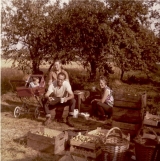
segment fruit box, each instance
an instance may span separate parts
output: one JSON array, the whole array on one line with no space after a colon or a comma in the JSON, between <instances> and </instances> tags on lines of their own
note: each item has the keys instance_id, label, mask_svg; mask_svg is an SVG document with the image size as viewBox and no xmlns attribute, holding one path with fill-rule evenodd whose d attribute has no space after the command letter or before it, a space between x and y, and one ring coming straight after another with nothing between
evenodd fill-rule
<instances>
[{"instance_id":1,"label":"fruit box","mask_svg":"<svg viewBox=\"0 0 160 161\"><path fill-rule=\"evenodd\" d=\"M109 130L107 129L102 129L101 127L97 127L97 129L90 131L86 134L87 136L98 137L96 138L105 137L107 133Z\"/></svg>"},{"instance_id":2,"label":"fruit box","mask_svg":"<svg viewBox=\"0 0 160 161\"><path fill-rule=\"evenodd\" d=\"M89 157L93 158L97 158L102 152L101 148L95 150L91 150L86 148L82 148L75 146L71 146L70 149L70 153L76 154L77 155L82 156L86 158Z\"/></svg>"},{"instance_id":3,"label":"fruit box","mask_svg":"<svg viewBox=\"0 0 160 161\"><path fill-rule=\"evenodd\" d=\"M160 144L160 136L157 135L157 136L153 134L144 133L142 137L144 138L155 139L156 139L156 136Z\"/></svg>"},{"instance_id":4,"label":"fruit box","mask_svg":"<svg viewBox=\"0 0 160 161\"><path fill-rule=\"evenodd\" d=\"M27 146L28 146L36 150L56 154L64 150L65 148L65 144L68 139L68 133L66 132L58 131L53 129L43 128L45 127L40 127L40 128L32 130L29 131L27 137Z\"/></svg>"},{"instance_id":5,"label":"fruit box","mask_svg":"<svg viewBox=\"0 0 160 161\"><path fill-rule=\"evenodd\" d=\"M70 145L73 146L84 148L90 149L93 150L97 149L100 145L99 144L99 139L94 137L89 136L81 135L81 133L71 139L70 141Z\"/></svg>"},{"instance_id":6,"label":"fruit box","mask_svg":"<svg viewBox=\"0 0 160 161\"><path fill-rule=\"evenodd\" d=\"M143 124L153 126L158 126L160 121L160 116L156 115L153 115L148 112L147 112L145 117L144 118Z\"/></svg>"}]
</instances>

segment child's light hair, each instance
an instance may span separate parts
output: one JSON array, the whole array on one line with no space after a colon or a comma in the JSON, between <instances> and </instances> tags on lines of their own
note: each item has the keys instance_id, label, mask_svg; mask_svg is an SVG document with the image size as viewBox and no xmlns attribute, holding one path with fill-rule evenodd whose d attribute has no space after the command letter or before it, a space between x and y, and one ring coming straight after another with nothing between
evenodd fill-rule
<instances>
[{"instance_id":1,"label":"child's light hair","mask_svg":"<svg viewBox=\"0 0 160 161\"><path fill-rule=\"evenodd\" d=\"M33 77L33 81L34 81L38 80L39 82L39 77Z\"/></svg>"}]
</instances>

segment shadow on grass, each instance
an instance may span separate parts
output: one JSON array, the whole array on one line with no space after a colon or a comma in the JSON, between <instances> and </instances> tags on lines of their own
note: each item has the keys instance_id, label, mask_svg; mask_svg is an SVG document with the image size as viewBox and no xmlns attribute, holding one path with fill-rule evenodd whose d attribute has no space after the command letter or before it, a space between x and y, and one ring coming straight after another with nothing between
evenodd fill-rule
<instances>
[{"instance_id":1,"label":"shadow on grass","mask_svg":"<svg viewBox=\"0 0 160 161\"><path fill-rule=\"evenodd\" d=\"M16 106L10 105L1 104L1 112L5 112L5 115L6 117L15 118L14 115L14 110ZM24 118L32 120L36 120L38 122L42 122L42 120L40 118L38 119L35 118L34 113L34 109L31 110L27 112L22 113L24 112L22 112L18 118L15 119L23 119Z\"/></svg>"},{"instance_id":2,"label":"shadow on grass","mask_svg":"<svg viewBox=\"0 0 160 161\"><path fill-rule=\"evenodd\" d=\"M12 140L15 142L22 145L27 146L27 135L23 136Z\"/></svg>"},{"instance_id":3,"label":"shadow on grass","mask_svg":"<svg viewBox=\"0 0 160 161\"><path fill-rule=\"evenodd\" d=\"M1 104L1 112L13 112L15 107L17 106L11 105Z\"/></svg>"}]
</instances>

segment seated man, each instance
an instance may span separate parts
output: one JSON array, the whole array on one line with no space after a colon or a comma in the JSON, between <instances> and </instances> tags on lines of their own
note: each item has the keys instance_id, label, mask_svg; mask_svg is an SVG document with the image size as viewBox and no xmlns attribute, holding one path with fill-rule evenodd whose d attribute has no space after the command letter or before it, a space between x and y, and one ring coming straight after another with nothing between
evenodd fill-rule
<instances>
[{"instance_id":1,"label":"seated man","mask_svg":"<svg viewBox=\"0 0 160 161\"><path fill-rule=\"evenodd\" d=\"M63 104L65 105L69 105L69 115L73 115L74 110L76 102L75 98L74 100L74 95L70 84L69 82L64 79L66 79L66 75L62 72L60 72L57 77L57 81L56 79L52 84L49 85L48 90L45 95L45 99L47 100L44 106L46 115L46 118L45 125L49 124L51 121L51 114L49 109L49 105L53 107L54 107L58 104L60 104L60 99L63 98L64 98ZM68 122L68 117L67 120Z\"/></svg>"}]
</instances>

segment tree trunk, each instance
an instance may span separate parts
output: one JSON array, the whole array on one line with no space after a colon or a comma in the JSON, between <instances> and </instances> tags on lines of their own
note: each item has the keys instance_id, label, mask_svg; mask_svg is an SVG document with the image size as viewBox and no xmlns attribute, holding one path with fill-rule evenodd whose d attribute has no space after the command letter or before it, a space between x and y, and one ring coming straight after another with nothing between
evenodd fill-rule
<instances>
[{"instance_id":1,"label":"tree trunk","mask_svg":"<svg viewBox=\"0 0 160 161\"><path fill-rule=\"evenodd\" d=\"M40 70L39 69L39 64L37 60L36 59L32 61L32 73L35 74L39 74Z\"/></svg>"},{"instance_id":2,"label":"tree trunk","mask_svg":"<svg viewBox=\"0 0 160 161\"><path fill-rule=\"evenodd\" d=\"M95 62L93 61L90 62L91 67L90 80L94 81L96 78L96 71L97 67Z\"/></svg>"},{"instance_id":3,"label":"tree trunk","mask_svg":"<svg viewBox=\"0 0 160 161\"><path fill-rule=\"evenodd\" d=\"M122 70L120 80L123 81L124 71L125 70Z\"/></svg>"}]
</instances>

